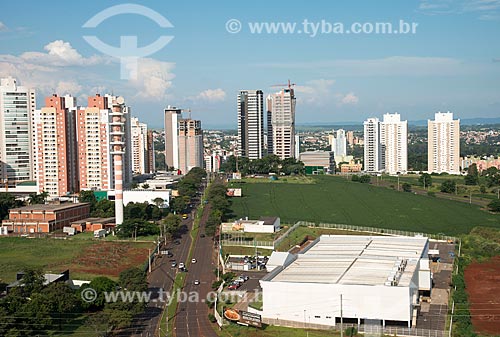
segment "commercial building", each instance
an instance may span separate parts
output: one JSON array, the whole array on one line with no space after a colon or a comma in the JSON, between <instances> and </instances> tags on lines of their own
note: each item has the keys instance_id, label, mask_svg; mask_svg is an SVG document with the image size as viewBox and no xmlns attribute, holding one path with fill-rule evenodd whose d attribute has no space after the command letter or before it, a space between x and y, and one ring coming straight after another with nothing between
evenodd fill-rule
<instances>
[{"instance_id":1,"label":"commercial building","mask_svg":"<svg viewBox=\"0 0 500 337\"><path fill-rule=\"evenodd\" d=\"M290 87L283 89L279 92L272 94L267 97L268 143L268 152L276 155L282 159L293 157L295 157L295 115L296 99L294 95L294 89Z\"/></svg>"},{"instance_id":2,"label":"commercial building","mask_svg":"<svg viewBox=\"0 0 500 337\"><path fill-rule=\"evenodd\" d=\"M129 203L144 203L146 202L151 205L156 205L160 208L168 208L172 192L170 189L157 190L155 189L146 189L142 190L138 190L127 190L123 191L123 203L125 206Z\"/></svg>"},{"instance_id":3,"label":"commercial building","mask_svg":"<svg viewBox=\"0 0 500 337\"><path fill-rule=\"evenodd\" d=\"M385 160L384 165L384 171L390 174L407 173L407 153L408 131L407 121L401 121L399 113L390 114L388 113L383 115L383 120L380 124L380 143L382 147L382 151L384 152L383 156Z\"/></svg>"},{"instance_id":4,"label":"commercial building","mask_svg":"<svg viewBox=\"0 0 500 337\"><path fill-rule=\"evenodd\" d=\"M69 204L51 205L33 205L17 208L9 209L9 218L2 221L2 226L7 228L9 232L29 234L30 233L48 233L55 230L59 230L66 226L70 226L72 222L88 218L90 213L90 203L67 203Z\"/></svg>"},{"instance_id":5,"label":"commercial building","mask_svg":"<svg viewBox=\"0 0 500 337\"><path fill-rule=\"evenodd\" d=\"M310 151L304 152L299 154L299 160L304 163L305 169L306 174L321 174L326 173L330 174L335 173L335 166L334 151Z\"/></svg>"},{"instance_id":6,"label":"commercial building","mask_svg":"<svg viewBox=\"0 0 500 337\"><path fill-rule=\"evenodd\" d=\"M435 115L435 120L428 120L428 172L459 174L460 170L460 120L454 120L452 112L437 112Z\"/></svg>"},{"instance_id":7,"label":"commercial building","mask_svg":"<svg viewBox=\"0 0 500 337\"><path fill-rule=\"evenodd\" d=\"M362 171L362 164L358 162L354 162L354 160L351 161L347 163L342 163L344 164L340 165L340 169L341 173L358 173Z\"/></svg>"},{"instance_id":8,"label":"commercial building","mask_svg":"<svg viewBox=\"0 0 500 337\"><path fill-rule=\"evenodd\" d=\"M341 315L345 321L350 320L362 325L367 320L378 320L382 326L389 322L402 322L410 327L417 314L419 295L430 291L431 279L428 256L429 242L426 237L408 237L356 236L342 235L336 236L322 235L307 247L304 252L294 255L293 259L286 257L279 259L285 262L282 266L277 266L260 281L263 293L263 308L261 314L264 322L277 322L281 325L299 326L306 323L327 326L334 326L339 323Z\"/></svg>"},{"instance_id":9,"label":"commercial building","mask_svg":"<svg viewBox=\"0 0 500 337\"><path fill-rule=\"evenodd\" d=\"M205 160L205 168L207 172L219 172L220 167L222 159L222 156L216 153L211 153L213 154L206 154L204 158Z\"/></svg>"},{"instance_id":10,"label":"commercial building","mask_svg":"<svg viewBox=\"0 0 500 337\"><path fill-rule=\"evenodd\" d=\"M180 170L182 174L187 174L192 168L197 167L203 168L204 162L203 153L204 155L203 138L203 133L200 120L195 120L188 118L190 119L180 119L178 125L179 162L179 166L175 168Z\"/></svg>"},{"instance_id":11,"label":"commercial building","mask_svg":"<svg viewBox=\"0 0 500 337\"><path fill-rule=\"evenodd\" d=\"M264 102L262 90L241 90L238 95L237 99L238 125L238 147L237 152L239 156L246 157L250 159L261 159L264 155Z\"/></svg>"},{"instance_id":12,"label":"commercial building","mask_svg":"<svg viewBox=\"0 0 500 337\"><path fill-rule=\"evenodd\" d=\"M385 162L384 153L380 141L380 124L378 118L368 118L364 123L364 171L370 173L378 173L383 171Z\"/></svg>"},{"instance_id":13,"label":"commercial building","mask_svg":"<svg viewBox=\"0 0 500 337\"><path fill-rule=\"evenodd\" d=\"M79 182L77 158L76 115L76 109L75 98L70 96L60 97L55 94L45 98L45 106L40 110L36 110L34 114L34 122L35 160L37 167L37 172L38 188L40 193L44 191L48 193L50 197L57 197L79 192Z\"/></svg>"},{"instance_id":14,"label":"commercial building","mask_svg":"<svg viewBox=\"0 0 500 337\"><path fill-rule=\"evenodd\" d=\"M33 145L32 120L36 105L35 94L34 90L18 85L16 79L10 77L0 79L0 172L1 186L7 184L11 187L14 187L20 183L37 180L34 175L35 165L33 158Z\"/></svg>"}]
</instances>

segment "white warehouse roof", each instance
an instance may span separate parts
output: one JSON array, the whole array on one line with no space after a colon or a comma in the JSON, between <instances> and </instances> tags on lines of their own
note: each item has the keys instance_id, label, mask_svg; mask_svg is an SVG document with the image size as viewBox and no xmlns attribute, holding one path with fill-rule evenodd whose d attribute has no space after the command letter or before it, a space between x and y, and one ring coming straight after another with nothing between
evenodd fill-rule
<instances>
[{"instance_id":1,"label":"white warehouse roof","mask_svg":"<svg viewBox=\"0 0 500 337\"><path fill-rule=\"evenodd\" d=\"M302 254L298 254L295 260L279 272L270 274L262 280L274 282L321 283L361 285L380 285L408 287L417 268L417 264L421 257L426 257L428 249L428 237L390 237L384 236L322 235Z\"/></svg>"}]
</instances>

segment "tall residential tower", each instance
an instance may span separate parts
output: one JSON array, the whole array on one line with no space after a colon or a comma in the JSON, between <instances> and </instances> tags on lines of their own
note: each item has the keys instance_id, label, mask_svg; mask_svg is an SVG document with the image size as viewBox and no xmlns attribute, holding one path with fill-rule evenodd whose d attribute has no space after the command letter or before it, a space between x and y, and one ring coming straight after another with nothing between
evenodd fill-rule
<instances>
[{"instance_id":1,"label":"tall residential tower","mask_svg":"<svg viewBox=\"0 0 500 337\"><path fill-rule=\"evenodd\" d=\"M388 113L383 115L383 120L380 124L380 142L382 146L382 150L384 151L385 166L384 171L389 174L406 173L408 169L407 160L407 153L408 131L407 121L401 121L399 113L390 114Z\"/></svg>"},{"instance_id":2,"label":"tall residential tower","mask_svg":"<svg viewBox=\"0 0 500 337\"><path fill-rule=\"evenodd\" d=\"M364 123L364 171L370 173L376 173L380 172L384 170L384 158L383 153L380 142L380 124L378 118L368 118Z\"/></svg>"},{"instance_id":3,"label":"tall residential tower","mask_svg":"<svg viewBox=\"0 0 500 337\"><path fill-rule=\"evenodd\" d=\"M428 120L428 172L459 174L460 170L460 120L454 120L452 112L437 112L435 115L435 121Z\"/></svg>"},{"instance_id":4,"label":"tall residential tower","mask_svg":"<svg viewBox=\"0 0 500 337\"><path fill-rule=\"evenodd\" d=\"M237 97L238 125L238 156L247 157L250 159L261 159L264 155L264 109L263 92L260 90L241 90Z\"/></svg>"},{"instance_id":5,"label":"tall residential tower","mask_svg":"<svg viewBox=\"0 0 500 337\"><path fill-rule=\"evenodd\" d=\"M295 157L295 113L296 99L294 95L294 90L290 86L276 93L269 95L267 99L268 141L272 146L268 146L268 152L276 155L282 159L293 157Z\"/></svg>"}]
</instances>

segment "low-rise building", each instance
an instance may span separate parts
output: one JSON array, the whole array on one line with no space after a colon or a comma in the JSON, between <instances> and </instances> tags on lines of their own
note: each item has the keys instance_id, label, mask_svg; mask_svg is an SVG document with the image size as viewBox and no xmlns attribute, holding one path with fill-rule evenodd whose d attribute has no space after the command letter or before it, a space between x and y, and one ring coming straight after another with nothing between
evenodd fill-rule
<instances>
[{"instance_id":1,"label":"low-rise building","mask_svg":"<svg viewBox=\"0 0 500 337\"><path fill-rule=\"evenodd\" d=\"M241 231L248 233L272 233L276 232L280 230L280 217L262 217L258 220L240 219L234 222L230 223L221 223L222 232Z\"/></svg>"},{"instance_id":2,"label":"low-rise building","mask_svg":"<svg viewBox=\"0 0 500 337\"><path fill-rule=\"evenodd\" d=\"M431 279L428 261L429 240L425 237L399 237L332 235L322 235L301 253L295 255L293 259L283 256L277 262L275 268L260 281L263 293L263 309L261 313L264 322L273 324L278 318L280 325L294 326L303 323L326 326L334 326L340 322L341 316L346 320L363 324L368 320L378 320L384 327L387 322L401 322L410 327L416 318L420 295L428 292Z\"/></svg>"},{"instance_id":3,"label":"low-rise building","mask_svg":"<svg viewBox=\"0 0 500 337\"><path fill-rule=\"evenodd\" d=\"M327 174L335 173L335 157L333 151L310 151L304 152L299 154L299 160L304 163L305 169L306 174L320 174L329 173Z\"/></svg>"},{"instance_id":4,"label":"low-rise building","mask_svg":"<svg viewBox=\"0 0 500 337\"><path fill-rule=\"evenodd\" d=\"M83 219L88 218L90 214L90 203L67 203L55 205L31 205L18 208L9 209L9 218L2 221L2 226L7 228L8 232L25 234L34 233L47 233L59 230L66 226L70 226L72 222Z\"/></svg>"}]
</instances>

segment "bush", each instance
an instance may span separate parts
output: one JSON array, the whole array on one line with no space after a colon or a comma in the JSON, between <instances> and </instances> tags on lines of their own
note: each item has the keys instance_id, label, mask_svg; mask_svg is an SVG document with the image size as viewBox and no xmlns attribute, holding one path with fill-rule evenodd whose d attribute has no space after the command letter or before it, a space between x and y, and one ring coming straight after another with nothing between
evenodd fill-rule
<instances>
[{"instance_id":1,"label":"bush","mask_svg":"<svg viewBox=\"0 0 500 337\"><path fill-rule=\"evenodd\" d=\"M208 318L211 323L215 323L216 321L216 320L215 316L211 313L209 313L208 316Z\"/></svg>"},{"instance_id":2,"label":"bush","mask_svg":"<svg viewBox=\"0 0 500 337\"><path fill-rule=\"evenodd\" d=\"M500 200L498 199L496 200L492 200L488 205L489 210L493 212L500 212Z\"/></svg>"},{"instance_id":3,"label":"bush","mask_svg":"<svg viewBox=\"0 0 500 337\"><path fill-rule=\"evenodd\" d=\"M359 182L359 176L357 175L352 175L351 180L351 181L355 182Z\"/></svg>"},{"instance_id":4,"label":"bush","mask_svg":"<svg viewBox=\"0 0 500 337\"><path fill-rule=\"evenodd\" d=\"M431 197L435 197L436 196L435 192L431 191L429 191L428 190L427 195Z\"/></svg>"},{"instance_id":5,"label":"bush","mask_svg":"<svg viewBox=\"0 0 500 337\"><path fill-rule=\"evenodd\" d=\"M412 191L412 187L411 184L407 183L403 183L402 186L403 191L406 192L410 192Z\"/></svg>"},{"instance_id":6,"label":"bush","mask_svg":"<svg viewBox=\"0 0 500 337\"><path fill-rule=\"evenodd\" d=\"M221 285L223 281L221 280L217 281L214 281L212 284L212 289L216 290L217 289L218 289L220 285Z\"/></svg>"},{"instance_id":7,"label":"bush","mask_svg":"<svg viewBox=\"0 0 500 337\"><path fill-rule=\"evenodd\" d=\"M351 336L356 336L358 331L357 330L355 327L349 327L345 329L345 335L348 336L353 337Z\"/></svg>"},{"instance_id":8,"label":"bush","mask_svg":"<svg viewBox=\"0 0 500 337\"><path fill-rule=\"evenodd\" d=\"M487 191L485 185L481 185L480 188L480 193L485 194Z\"/></svg>"}]
</instances>

